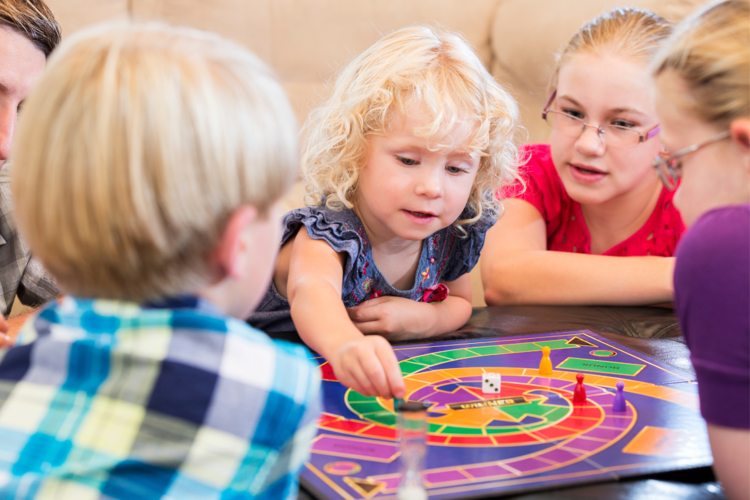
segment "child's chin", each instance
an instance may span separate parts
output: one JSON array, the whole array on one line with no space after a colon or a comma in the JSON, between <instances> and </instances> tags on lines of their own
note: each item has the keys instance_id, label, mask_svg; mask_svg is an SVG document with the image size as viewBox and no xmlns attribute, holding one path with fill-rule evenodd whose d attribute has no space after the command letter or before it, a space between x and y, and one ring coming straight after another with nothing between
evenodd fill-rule
<instances>
[{"instance_id":1,"label":"child's chin","mask_svg":"<svg viewBox=\"0 0 750 500\"><path fill-rule=\"evenodd\" d=\"M420 227L402 231L398 232L398 236L404 240L411 241L422 241L441 229L443 227L436 228L433 226L426 227Z\"/></svg>"},{"instance_id":2,"label":"child's chin","mask_svg":"<svg viewBox=\"0 0 750 500\"><path fill-rule=\"evenodd\" d=\"M597 205L608 201L614 197L614 195L608 185L601 183L596 185L586 184L581 184L574 181L564 182L566 191L571 198L582 205Z\"/></svg>"}]
</instances>

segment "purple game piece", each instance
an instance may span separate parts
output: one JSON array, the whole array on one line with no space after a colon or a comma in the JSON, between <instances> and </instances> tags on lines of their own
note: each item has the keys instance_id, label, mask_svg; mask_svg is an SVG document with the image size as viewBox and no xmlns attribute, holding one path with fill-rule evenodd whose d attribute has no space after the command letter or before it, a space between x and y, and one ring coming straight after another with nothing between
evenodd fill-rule
<instances>
[{"instance_id":1,"label":"purple game piece","mask_svg":"<svg viewBox=\"0 0 750 500\"><path fill-rule=\"evenodd\" d=\"M614 412L623 412L627 410L626 400L623 392L624 384L621 380L616 383L617 392L615 396L612 408Z\"/></svg>"}]
</instances>

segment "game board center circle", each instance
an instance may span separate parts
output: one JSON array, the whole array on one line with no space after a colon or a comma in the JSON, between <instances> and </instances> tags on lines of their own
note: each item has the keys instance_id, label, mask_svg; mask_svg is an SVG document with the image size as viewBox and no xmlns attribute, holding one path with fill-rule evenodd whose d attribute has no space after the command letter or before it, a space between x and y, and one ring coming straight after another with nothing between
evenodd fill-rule
<instances>
[{"instance_id":1,"label":"game board center circle","mask_svg":"<svg viewBox=\"0 0 750 500\"><path fill-rule=\"evenodd\" d=\"M611 357L616 355L616 351L598 349L600 350L593 350L588 353L592 355L599 357Z\"/></svg>"},{"instance_id":2,"label":"game board center circle","mask_svg":"<svg viewBox=\"0 0 750 500\"><path fill-rule=\"evenodd\" d=\"M407 399L429 403L428 418L431 433L458 436L521 434L533 429L540 429L554 425L572 412L572 393L528 384L513 382L502 382L498 393L483 393L481 376L468 376L429 384L409 394Z\"/></svg>"},{"instance_id":3,"label":"game board center circle","mask_svg":"<svg viewBox=\"0 0 750 500\"><path fill-rule=\"evenodd\" d=\"M431 378L425 374L406 375L404 379L407 385L407 400L429 403L428 414L428 442L434 445L501 446L536 445L540 443L570 438L598 424L605 414L598 404L590 403L583 408L572 405L573 394L571 390L542 384L542 380L531 376L502 376L500 394L483 394L482 389L482 368L477 368L467 373L465 369L454 372L450 369L441 369L440 378ZM374 424L395 429L397 419L392 400L366 397L348 390L346 398L348 407L361 418Z\"/></svg>"},{"instance_id":4,"label":"game board center circle","mask_svg":"<svg viewBox=\"0 0 750 500\"><path fill-rule=\"evenodd\" d=\"M348 475L355 474L361 471L362 468L361 465L354 462L344 461L335 461L337 462L332 462L325 465L324 469L327 473L335 475Z\"/></svg>"}]
</instances>

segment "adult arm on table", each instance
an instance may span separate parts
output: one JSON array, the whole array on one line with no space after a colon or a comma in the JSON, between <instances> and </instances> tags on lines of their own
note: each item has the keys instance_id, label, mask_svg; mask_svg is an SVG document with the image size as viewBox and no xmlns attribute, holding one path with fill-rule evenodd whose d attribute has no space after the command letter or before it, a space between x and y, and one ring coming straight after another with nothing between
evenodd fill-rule
<instances>
[{"instance_id":1,"label":"adult arm on table","mask_svg":"<svg viewBox=\"0 0 750 500\"><path fill-rule=\"evenodd\" d=\"M504 200L505 213L488 233L480 264L486 302L490 305L544 304L551 305L642 305L669 302L673 297L672 277L674 268L674 258L649 256L639 257L619 257L551 251L547 250L546 224L540 212L531 203L518 199Z\"/></svg>"},{"instance_id":2,"label":"adult arm on table","mask_svg":"<svg viewBox=\"0 0 750 500\"><path fill-rule=\"evenodd\" d=\"M367 396L379 396L384 398L401 397L405 394L405 387L396 356L387 340L379 335L365 336L350 319L341 297L343 274L344 256L335 251L325 241L312 239L303 228L294 238L287 282L287 293L292 318L299 335L306 344L330 362L338 379L345 385Z\"/></svg>"}]
</instances>

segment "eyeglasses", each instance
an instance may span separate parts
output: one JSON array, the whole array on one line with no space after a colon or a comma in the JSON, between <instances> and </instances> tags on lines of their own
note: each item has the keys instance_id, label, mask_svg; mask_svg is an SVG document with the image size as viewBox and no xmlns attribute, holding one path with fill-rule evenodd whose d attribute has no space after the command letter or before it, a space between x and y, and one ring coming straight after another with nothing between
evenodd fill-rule
<instances>
[{"instance_id":1,"label":"eyeglasses","mask_svg":"<svg viewBox=\"0 0 750 500\"><path fill-rule=\"evenodd\" d=\"M556 89L550 97L542 112L542 118L555 130L567 136L576 138L580 137L587 127L594 128L601 142L609 146L620 147L632 146L646 141L657 135L660 129L659 124L642 134L637 129L615 125L589 125L582 119L565 112L548 109L556 96Z\"/></svg>"},{"instance_id":2,"label":"eyeglasses","mask_svg":"<svg viewBox=\"0 0 750 500\"><path fill-rule=\"evenodd\" d=\"M666 152L662 152L654 158L653 166L656 170L660 179L666 188L670 191L676 189L678 181L682 174L682 162L677 159L697 151L709 145L730 137L730 131L725 131L705 141L683 149L671 154Z\"/></svg>"}]
</instances>

